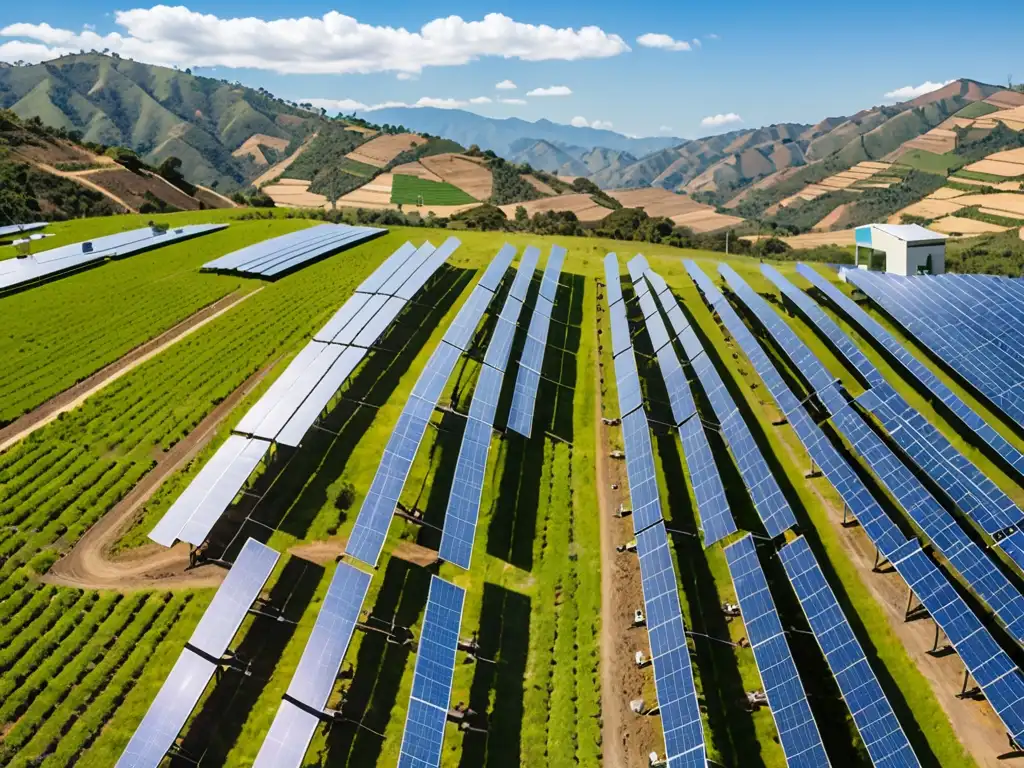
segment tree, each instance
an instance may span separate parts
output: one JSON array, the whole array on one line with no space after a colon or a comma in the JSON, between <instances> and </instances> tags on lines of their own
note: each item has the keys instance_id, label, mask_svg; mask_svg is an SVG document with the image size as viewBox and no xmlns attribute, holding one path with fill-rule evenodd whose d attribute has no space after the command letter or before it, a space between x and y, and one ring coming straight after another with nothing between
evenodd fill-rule
<instances>
[{"instance_id":1,"label":"tree","mask_svg":"<svg viewBox=\"0 0 1024 768\"><path fill-rule=\"evenodd\" d=\"M520 205L515 208L515 220L516 224L524 228L529 224L529 215L525 207Z\"/></svg>"}]
</instances>

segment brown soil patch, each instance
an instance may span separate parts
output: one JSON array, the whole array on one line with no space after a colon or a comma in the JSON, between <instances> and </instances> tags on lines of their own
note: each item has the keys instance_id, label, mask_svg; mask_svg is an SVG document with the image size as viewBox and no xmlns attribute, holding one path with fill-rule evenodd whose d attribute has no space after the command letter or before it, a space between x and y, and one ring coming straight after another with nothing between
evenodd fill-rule
<instances>
[{"instance_id":1,"label":"brown soil patch","mask_svg":"<svg viewBox=\"0 0 1024 768\"><path fill-rule=\"evenodd\" d=\"M296 180L283 180L278 183L269 184L261 188L278 206L289 207L322 208L328 208L329 204L325 196L307 191L311 182Z\"/></svg>"},{"instance_id":2,"label":"brown soil patch","mask_svg":"<svg viewBox=\"0 0 1024 768\"><path fill-rule=\"evenodd\" d=\"M553 188L533 175L526 174L521 177L530 184L539 192L546 195L556 195L557 193Z\"/></svg>"},{"instance_id":3,"label":"brown soil patch","mask_svg":"<svg viewBox=\"0 0 1024 768\"><path fill-rule=\"evenodd\" d=\"M605 218L613 211L594 202L589 194L567 194L554 197L500 206L502 210L510 220L514 218L516 208L521 205L525 208L531 217L538 212L553 211L573 211L581 222L596 222Z\"/></svg>"},{"instance_id":4,"label":"brown soil patch","mask_svg":"<svg viewBox=\"0 0 1024 768\"><path fill-rule=\"evenodd\" d=\"M931 199L944 200L951 199L962 196L966 194L964 191L947 187L943 187L928 195L926 199Z\"/></svg>"},{"instance_id":5,"label":"brown soil patch","mask_svg":"<svg viewBox=\"0 0 1024 768\"><path fill-rule=\"evenodd\" d=\"M127 201L110 190L98 184L89 177L89 172L66 172L58 170L56 167L40 162L34 162L33 164L40 169L48 173L61 177L70 179L99 193L105 196L122 208L131 213L137 213L137 209L130 205Z\"/></svg>"},{"instance_id":6,"label":"brown soil patch","mask_svg":"<svg viewBox=\"0 0 1024 768\"><path fill-rule=\"evenodd\" d=\"M1024 165L1016 162L1007 162L988 158L966 166L966 170L970 171L1011 178L1015 177L1024 176Z\"/></svg>"},{"instance_id":7,"label":"brown soil patch","mask_svg":"<svg viewBox=\"0 0 1024 768\"><path fill-rule=\"evenodd\" d=\"M339 198L338 203L340 205L357 207L367 205L390 205L394 176L388 173L382 174L361 187Z\"/></svg>"},{"instance_id":8,"label":"brown soil patch","mask_svg":"<svg viewBox=\"0 0 1024 768\"><path fill-rule=\"evenodd\" d=\"M962 203L963 198L958 198L955 202L951 200L943 200L926 198L905 208L890 218L890 223L897 223L901 221L903 215L912 215L932 219L954 214L969 203Z\"/></svg>"},{"instance_id":9,"label":"brown soil patch","mask_svg":"<svg viewBox=\"0 0 1024 768\"><path fill-rule=\"evenodd\" d=\"M991 208L980 207L979 212L985 214L999 216L1006 218L1020 219L1024 219L1024 213L1014 212Z\"/></svg>"},{"instance_id":10,"label":"brown soil patch","mask_svg":"<svg viewBox=\"0 0 1024 768\"><path fill-rule=\"evenodd\" d=\"M285 151L290 143L287 139L261 134L254 134L231 153L235 157L250 156L258 165L267 165L268 162L260 147L270 147L279 153Z\"/></svg>"},{"instance_id":11,"label":"brown soil patch","mask_svg":"<svg viewBox=\"0 0 1024 768\"><path fill-rule=\"evenodd\" d=\"M259 188L264 185L280 176L309 146L317 137L319 133L312 133L296 150L293 154L277 163L271 167L253 181L252 186Z\"/></svg>"},{"instance_id":12,"label":"brown soil patch","mask_svg":"<svg viewBox=\"0 0 1024 768\"><path fill-rule=\"evenodd\" d=\"M228 197L224 196L209 188L198 185L197 184L195 198L203 204L207 208L229 208L238 207L236 203Z\"/></svg>"},{"instance_id":13,"label":"brown soil patch","mask_svg":"<svg viewBox=\"0 0 1024 768\"><path fill-rule=\"evenodd\" d=\"M419 162L413 162L396 166L392 169L392 173L396 175L408 175L415 176L422 179L438 182L442 181L441 177L428 169Z\"/></svg>"},{"instance_id":14,"label":"brown soil patch","mask_svg":"<svg viewBox=\"0 0 1024 768\"><path fill-rule=\"evenodd\" d=\"M337 561L343 553L348 540L339 538L323 541L316 541L297 545L288 549L288 554L322 565Z\"/></svg>"},{"instance_id":15,"label":"brown soil patch","mask_svg":"<svg viewBox=\"0 0 1024 768\"><path fill-rule=\"evenodd\" d=\"M352 132L359 133L366 136L372 136L378 133L376 130L368 128L362 126L352 125L348 125L344 129Z\"/></svg>"},{"instance_id":16,"label":"brown soil patch","mask_svg":"<svg viewBox=\"0 0 1024 768\"><path fill-rule=\"evenodd\" d=\"M928 226L932 230L946 234L957 235L996 233L1005 231L1010 228L972 219L954 216L948 216L933 222Z\"/></svg>"},{"instance_id":17,"label":"brown soil patch","mask_svg":"<svg viewBox=\"0 0 1024 768\"><path fill-rule=\"evenodd\" d=\"M999 182L991 182L979 180L956 177L950 179L958 184L982 187L991 187L1001 191L1013 192L1021 190L1021 182L1017 181Z\"/></svg>"},{"instance_id":18,"label":"brown soil patch","mask_svg":"<svg viewBox=\"0 0 1024 768\"><path fill-rule=\"evenodd\" d=\"M671 217L672 221L679 226L687 227L700 234L737 226L745 220L741 217L718 213L713 210L701 210Z\"/></svg>"},{"instance_id":19,"label":"brown soil patch","mask_svg":"<svg viewBox=\"0 0 1024 768\"><path fill-rule=\"evenodd\" d=\"M90 181L107 190L137 211L147 201L145 195L148 192L170 205L183 210L198 210L198 201L178 189L159 176L144 172L136 173L119 167L118 169L87 172Z\"/></svg>"},{"instance_id":20,"label":"brown soil patch","mask_svg":"<svg viewBox=\"0 0 1024 768\"><path fill-rule=\"evenodd\" d=\"M216 586L222 581L226 572L217 566L205 565L189 570L189 544L180 542L170 549L154 544L147 544L127 554L113 557L109 549L132 524L144 505L165 480L189 461L212 440L222 422L234 408L266 375L277 361L272 361L248 379L207 415L193 431L170 450L157 458L156 466L142 478L129 494L89 530L76 545L59 560L41 580L47 583L89 589L112 589L125 592L156 588L177 589Z\"/></svg>"},{"instance_id":21,"label":"brown soil patch","mask_svg":"<svg viewBox=\"0 0 1024 768\"><path fill-rule=\"evenodd\" d=\"M51 165L55 165L59 163L81 163L93 165L116 165L115 161L111 158L104 155L98 155L68 142L57 140L52 141L36 137L32 138L38 143L24 143L16 146L13 150L15 154L33 163L41 163Z\"/></svg>"},{"instance_id":22,"label":"brown soil patch","mask_svg":"<svg viewBox=\"0 0 1024 768\"><path fill-rule=\"evenodd\" d=\"M444 181L458 187L477 200L487 200L492 196L493 178L490 170L484 165L462 155L452 154L441 154L420 159L421 164Z\"/></svg>"},{"instance_id":23,"label":"brown soil patch","mask_svg":"<svg viewBox=\"0 0 1024 768\"><path fill-rule=\"evenodd\" d=\"M840 205L818 222L811 230L818 232L827 231L834 227L841 226L841 222L848 212L850 207L850 203L845 203Z\"/></svg>"},{"instance_id":24,"label":"brown soil patch","mask_svg":"<svg viewBox=\"0 0 1024 768\"><path fill-rule=\"evenodd\" d=\"M1024 195L1007 192L990 194L971 194L958 198L956 202L966 206L979 206L1012 215L1024 216Z\"/></svg>"},{"instance_id":25,"label":"brown soil patch","mask_svg":"<svg viewBox=\"0 0 1024 768\"><path fill-rule=\"evenodd\" d=\"M670 218L697 212L714 212L713 206L696 202L688 196L677 194L659 187L653 187L644 189L634 189L612 190L608 194L627 208L641 208L651 217L665 216Z\"/></svg>"},{"instance_id":26,"label":"brown soil patch","mask_svg":"<svg viewBox=\"0 0 1024 768\"><path fill-rule=\"evenodd\" d=\"M985 102L1003 109L1008 109L1020 106L1024 106L1024 93L1013 91L1005 90L997 93L985 99Z\"/></svg>"},{"instance_id":27,"label":"brown soil patch","mask_svg":"<svg viewBox=\"0 0 1024 768\"><path fill-rule=\"evenodd\" d=\"M385 166L401 153L411 149L425 141L420 135L409 133L391 135L381 135L360 146L346 156L350 159L380 168Z\"/></svg>"},{"instance_id":28,"label":"brown soil patch","mask_svg":"<svg viewBox=\"0 0 1024 768\"><path fill-rule=\"evenodd\" d=\"M847 229L833 232L814 232L788 237L780 238L794 248L812 248L822 245L831 245L846 246L855 244L855 229ZM741 238L755 243L759 238L755 235L748 235ZM759 239L767 239L770 235L761 235Z\"/></svg>"},{"instance_id":29,"label":"brown soil patch","mask_svg":"<svg viewBox=\"0 0 1024 768\"><path fill-rule=\"evenodd\" d=\"M194 332L262 289L262 287L246 295L236 291L205 307L161 334L135 348L120 358L17 419L0 430L0 452L56 418L61 414L78 406L91 395Z\"/></svg>"}]
</instances>

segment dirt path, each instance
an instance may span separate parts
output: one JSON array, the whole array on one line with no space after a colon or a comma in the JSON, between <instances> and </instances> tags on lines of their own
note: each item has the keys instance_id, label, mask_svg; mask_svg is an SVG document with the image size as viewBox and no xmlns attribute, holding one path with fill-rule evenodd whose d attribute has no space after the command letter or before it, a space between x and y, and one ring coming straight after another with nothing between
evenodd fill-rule
<instances>
[{"instance_id":1,"label":"dirt path","mask_svg":"<svg viewBox=\"0 0 1024 768\"><path fill-rule=\"evenodd\" d=\"M215 435L221 423L238 403L262 380L275 364L275 359L248 379L214 409L188 436L159 458L156 465L132 490L128 495L95 524L69 552L50 569L43 579L46 583L89 589L113 589L124 592L156 588L176 589L215 586L221 582L225 573L220 567L210 565L188 570L189 544L180 543L169 549L153 544L147 544L124 556L111 557L110 548L120 535L128 528L144 505L167 478L193 458Z\"/></svg>"},{"instance_id":2,"label":"dirt path","mask_svg":"<svg viewBox=\"0 0 1024 768\"><path fill-rule=\"evenodd\" d=\"M271 167L253 181L252 186L258 189L262 185L268 183L282 174L311 144L318 137L318 132L315 132L300 145L293 154L281 161Z\"/></svg>"},{"instance_id":3,"label":"dirt path","mask_svg":"<svg viewBox=\"0 0 1024 768\"><path fill-rule=\"evenodd\" d=\"M0 452L57 418L60 414L75 408L96 392L186 337L263 289L262 287L246 294L241 294L237 291L200 310L158 336L144 343L82 381L57 395L0 430Z\"/></svg>"},{"instance_id":4,"label":"dirt path","mask_svg":"<svg viewBox=\"0 0 1024 768\"><path fill-rule=\"evenodd\" d=\"M72 180L78 183L102 194L124 208L131 213L137 213L138 211L124 200L111 192L85 177L90 171L71 172L61 171L55 167L48 164L36 161L29 161L39 169L51 174ZM106 170L111 170L108 168L103 168L99 169L92 169L93 171Z\"/></svg>"}]
</instances>

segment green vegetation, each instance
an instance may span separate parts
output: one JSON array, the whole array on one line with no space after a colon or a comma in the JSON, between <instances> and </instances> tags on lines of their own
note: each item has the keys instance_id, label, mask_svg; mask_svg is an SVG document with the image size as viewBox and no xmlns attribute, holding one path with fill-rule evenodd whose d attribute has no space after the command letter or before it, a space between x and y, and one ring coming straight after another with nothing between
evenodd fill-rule
<instances>
[{"instance_id":1,"label":"green vegetation","mask_svg":"<svg viewBox=\"0 0 1024 768\"><path fill-rule=\"evenodd\" d=\"M427 137L426 141L421 142L411 149L401 153L387 166L388 170L399 165L416 161L425 157L449 153L461 154L465 149L461 145L454 141L437 137Z\"/></svg>"},{"instance_id":2,"label":"green vegetation","mask_svg":"<svg viewBox=\"0 0 1024 768\"><path fill-rule=\"evenodd\" d=\"M965 107L955 114L955 117L971 119L976 119L1000 110L999 108L983 101L977 101Z\"/></svg>"},{"instance_id":3,"label":"green vegetation","mask_svg":"<svg viewBox=\"0 0 1024 768\"><path fill-rule=\"evenodd\" d=\"M998 215L981 211L981 206L976 205L959 209L955 214L959 217L963 217L1007 227L1019 229L1024 226L1024 220L1015 217Z\"/></svg>"},{"instance_id":4,"label":"green vegetation","mask_svg":"<svg viewBox=\"0 0 1024 768\"><path fill-rule=\"evenodd\" d=\"M953 153L938 154L918 149L914 149L900 156L899 163L914 169L928 173L945 175L961 167L965 161Z\"/></svg>"},{"instance_id":5,"label":"green vegetation","mask_svg":"<svg viewBox=\"0 0 1024 768\"><path fill-rule=\"evenodd\" d=\"M378 174L380 170L374 166L344 157L338 163L338 168L347 173L366 179L371 178Z\"/></svg>"},{"instance_id":6,"label":"green vegetation","mask_svg":"<svg viewBox=\"0 0 1024 768\"><path fill-rule=\"evenodd\" d=\"M500 158L494 157L487 162L492 174L492 194L489 202L497 206L513 203L534 200L544 197L534 186L522 178L520 169L516 166L507 162Z\"/></svg>"},{"instance_id":7,"label":"green vegetation","mask_svg":"<svg viewBox=\"0 0 1024 768\"><path fill-rule=\"evenodd\" d=\"M865 190L849 210L847 221L850 228L874 222L885 221L891 216L911 204L920 200L945 185L945 177L913 170L900 183L884 189L877 188Z\"/></svg>"},{"instance_id":8,"label":"green vegetation","mask_svg":"<svg viewBox=\"0 0 1024 768\"><path fill-rule=\"evenodd\" d=\"M947 245L946 258L947 270L951 271L1006 275L1016 277L1024 277L1024 242L1018 234L1019 227L1015 227L1005 232L949 241Z\"/></svg>"},{"instance_id":9,"label":"green vegetation","mask_svg":"<svg viewBox=\"0 0 1024 768\"><path fill-rule=\"evenodd\" d=\"M335 121L321 126L318 135L284 172L284 177L307 180L318 186L318 177L330 171L342 171L341 164L349 161L344 156L368 140L363 134L346 129L343 123ZM366 181L357 173L352 177L357 187Z\"/></svg>"},{"instance_id":10,"label":"green vegetation","mask_svg":"<svg viewBox=\"0 0 1024 768\"><path fill-rule=\"evenodd\" d=\"M1024 176L1016 177L1008 177L976 171L961 169L949 178L954 181L958 178L974 180L993 183L998 183L1017 180L1024 180Z\"/></svg>"},{"instance_id":11,"label":"green vegetation","mask_svg":"<svg viewBox=\"0 0 1024 768\"><path fill-rule=\"evenodd\" d=\"M859 200L860 196L855 193L843 190L839 190L825 194L812 200L804 201L797 201L785 207L780 208L774 216L764 220L771 227L794 235L809 231L830 213L841 205Z\"/></svg>"},{"instance_id":12,"label":"green vegetation","mask_svg":"<svg viewBox=\"0 0 1024 768\"><path fill-rule=\"evenodd\" d=\"M25 163L12 161L8 151L0 146L0 212L4 223L17 222L21 223L44 220L63 220L88 216L107 216L120 212L120 208L98 191L84 188L74 181L41 171Z\"/></svg>"},{"instance_id":13,"label":"green vegetation","mask_svg":"<svg viewBox=\"0 0 1024 768\"><path fill-rule=\"evenodd\" d=\"M589 194L594 202L612 210L617 210L623 207L617 200L609 195L591 180L584 177L577 177L571 185L571 189L578 193Z\"/></svg>"},{"instance_id":14,"label":"green vegetation","mask_svg":"<svg viewBox=\"0 0 1024 768\"><path fill-rule=\"evenodd\" d=\"M396 174L394 178L391 202L402 205L436 205L441 206L458 205L474 203L475 199L454 185L444 182L437 182L405 174Z\"/></svg>"}]
</instances>

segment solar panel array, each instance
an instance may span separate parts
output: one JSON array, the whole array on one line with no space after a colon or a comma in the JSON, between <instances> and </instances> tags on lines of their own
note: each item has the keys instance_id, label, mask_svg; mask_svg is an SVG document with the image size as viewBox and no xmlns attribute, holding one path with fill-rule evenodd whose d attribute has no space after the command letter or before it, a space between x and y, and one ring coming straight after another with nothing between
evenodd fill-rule
<instances>
[{"instance_id":1,"label":"solar panel array","mask_svg":"<svg viewBox=\"0 0 1024 768\"><path fill-rule=\"evenodd\" d=\"M511 289L506 298L485 354L484 362L474 392L457 462L446 513L439 552L441 559L467 569L470 565L490 444L492 428L513 339L528 287L536 268L540 252L534 246L525 250Z\"/></svg>"},{"instance_id":2,"label":"solar panel array","mask_svg":"<svg viewBox=\"0 0 1024 768\"><path fill-rule=\"evenodd\" d=\"M541 377L550 323L559 280L566 251L558 246L552 246L545 268L522 354L519 361L519 368L507 425L510 429L528 438L531 436L538 387Z\"/></svg>"},{"instance_id":3,"label":"solar panel array","mask_svg":"<svg viewBox=\"0 0 1024 768\"><path fill-rule=\"evenodd\" d=\"M871 386L870 392L857 400L879 418L892 438L912 461L932 478L963 511L999 542L1009 538L1007 551L1013 557L1021 555L1024 533L1021 529L1024 513L1000 488L947 440L943 434L896 392L842 329L810 298L770 266L762 265L761 270L832 343ZM1024 557L1016 563L1024 569Z\"/></svg>"},{"instance_id":4,"label":"solar panel array","mask_svg":"<svg viewBox=\"0 0 1024 768\"><path fill-rule=\"evenodd\" d=\"M213 660L222 657L245 616L273 571L279 556L278 552L252 539L248 539L140 724L129 741L116 765L120 768L157 768L174 743L218 666Z\"/></svg>"},{"instance_id":5,"label":"solar panel array","mask_svg":"<svg viewBox=\"0 0 1024 768\"><path fill-rule=\"evenodd\" d=\"M779 555L813 633L831 670L874 765L889 768L918 766L919 762L854 633L809 546L802 536L780 549Z\"/></svg>"},{"instance_id":6,"label":"solar panel array","mask_svg":"<svg viewBox=\"0 0 1024 768\"><path fill-rule=\"evenodd\" d=\"M830 764L773 601L751 537L747 535L724 550L748 637L777 729L787 765L819 768Z\"/></svg>"},{"instance_id":7,"label":"solar panel array","mask_svg":"<svg viewBox=\"0 0 1024 768\"><path fill-rule=\"evenodd\" d=\"M738 297L766 328L772 337L794 364L803 377L812 383L816 395L831 415L832 422L867 464L897 502L982 600L993 610L1018 642L1024 642L1024 597L986 554L966 533L955 520L851 407L834 382L817 388L814 383L831 377L811 351L782 319L730 268L721 264L720 269ZM874 402L875 395L869 390L862 397L865 402Z\"/></svg>"},{"instance_id":8,"label":"solar panel array","mask_svg":"<svg viewBox=\"0 0 1024 768\"><path fill-rule=\"evenodd\" d=\"M945 634L1000 719L1010 736L1019 744L1024 737L1024 676L1007 654L1003 651L956 591L942 575L921 548L917 541L911 540L890 555L888 559Z\"/></svg>"},{"instance_id":9,"label":"solar panel array","mask_svg":"<svg viewBox=\"0 0 1024 768\"><path fill-rule=\"evenodd\" d=\"M796 270L814 285L851 322L872 338L912 376L965 425L975 433L1020 474L1024 476L1024 455L1013 446L908 350L890 333L852 300L809 266L799 263Z\"/></svg>"},{"instance_id":10,"label":"solar panel array","mask_svg":"<svg viewBox=\"0 0 1024 768\"><path fill-rule=\"evenodd\" d=\"M702 422L698 416L689 385L656 303L654 311L646 316L646 327L652 339L665 340L658 348L656 355L669 397L673 418L680 434L685 461L698 510L705 546L710 546L737 530ZM636 293L654 302L653 294L657 293L658 300L663 305L678 306L666 283L650 269L643 257L637 257L628 264ZM651 285L648 290L644 275Z\"/></svg>"},{"instance_id":11,"label":"solar panel array","mask_svg":"<svg viewBox=\"0 0 1024 768\"><path fill-rule=\"evenodd\" d=\"M0 226L0 237L7 237L12 235L16 235L44 228L48 226L50 222L32 222L30 223L9 225L5 226Z\"/></svg>"},{"instance_id":12,"label":"solar panel array","mask_svg":"<svg viewBox=\"0 0 1024 768\"><path fill-rule=\"evenodd\" d=\"M445 725L450 703L455 661L465 594L463 589L434 575L431 581L421 635L418 648L412 688L398 764L399 768L436 768L440 765Z\"/></svg>"},{"instance_id":13,"label":"solar panel array","mask_svg":"<svg viewBox=\"0 0 1024 768\"><path fill-rule=\"evenodd\" d=\"M1019 425L1024 425L1024 361L1019 353L1024 340L1024 300L1019 289L1002 279L963 275L906 278L858 270L846 270L847 279L861 290L911 334L985 396L1000 410Z\"/></svg>"},{"instance_id":14,"label":"solar panel array","mask_svg":"<svg viewBox=\"0 0 1024 768\"><path fill-rule=\"evenodd\" d=\"M150 533L150 539L169 547L178 539L200 546L210 531L273 444L296 447L380 336L408 302L402 298L366 292L367 287L404 291L412 280L418 291L459 245L457 238L450 238L436 250L428 243L418 249L407 242L383 262L367 279L295 358L235 427L235 434L228 438Z\"/></svg>"},{"instance_id":15,"label":"solar panel array","mask_svg":"<svg viewBox=\"0 0 1024 768\"><path fill-rule=\"evenodd\" d=\"M967 669L989 697L1008 732L1018 740L1024 727L1024 686L1019 672L931 560L924 554L917 542L904 536L879 506L858 476L807 413L785 383L759 344L714 286L703 276L702 292L714 298L713 306L726 328L747 356L768 388L780 410L784 412L808 452L857 518L868 537L886 559L890 561L926 607L933 619L954 645Z\"/></svg>"},{"instance_id":16,"label":"solar panel array","mask_svg":"<svg viewBox=\"0 0 1024 768\"><path fill-rule=\"evenodd\" d=\"M174 229L160 230L149 227L96 238L90 241L71 244L43 251L26 257L12 258L0 261L0 292L10 289L22 288L55 276L94 266L107 259L122 258L173 243L183 241L224 229L226 224L185 225Z\"/></svg>"},{"instance_id":17,"label":"solar panel array","mask_svg":"<svg viewBox=\"0 0 1024 768\"><path fill-rule=\"evenodd\" d=\"M273 279L325 257L385 234L388 230L379 228L334 224L323 224L299 230L240 249L203 265L204 270L222 272Z\"/></svg>"},{"instance_id":18,"label":"solar panel array","mask_svg":"<svg viewBox=\"0 0 1024 768\"><path fill-rule=\"evenodd\" d=\"M254 763L254 768L283 768L300 766L319 720L310 710L322 711L326 706L354 631L370 582L370 575L346 563L340 563L333 576L297 668Z\"/></svg>"},{"instance_id":19,"label":"solar panel array","mask_svg":"<svg viewBox=\"0 0 1024 768\"><path fill-rule=\"evenodd\" d=\"M656 479L649 427L640 396L640 386L632 347L628 346L613 358L619 389L619 395L634 531L636 538L658 700L666 744L666 763L671 766L705 766L706 751L686 637ZM619 281L618 261L614 254L607 254L605 262L609 302L621 293L611 286ZM624 313L623 301L616 299L610 306L611 314Z\"/></svg>"},{"instance_id":20,"label":"solar panel array","mask_svg":"<svg viewBox=\"0 0 1024 768\"><path fill-rule=\"evenodd\" d=\"M489 303L473 298L473 293L483 290L492 300L495 294L477 283L470 298L464 303L426 364L415 385L385 448L380 464L360 509L346 548L346 554L375 567L408 475L434 409L458 360L469 337L473 335ZM503 274L514 257L514 251L503 247L494 260L503 266L499 274ZM492 272L489 267L482 279Z\"/></svg>"}]
</instances>

